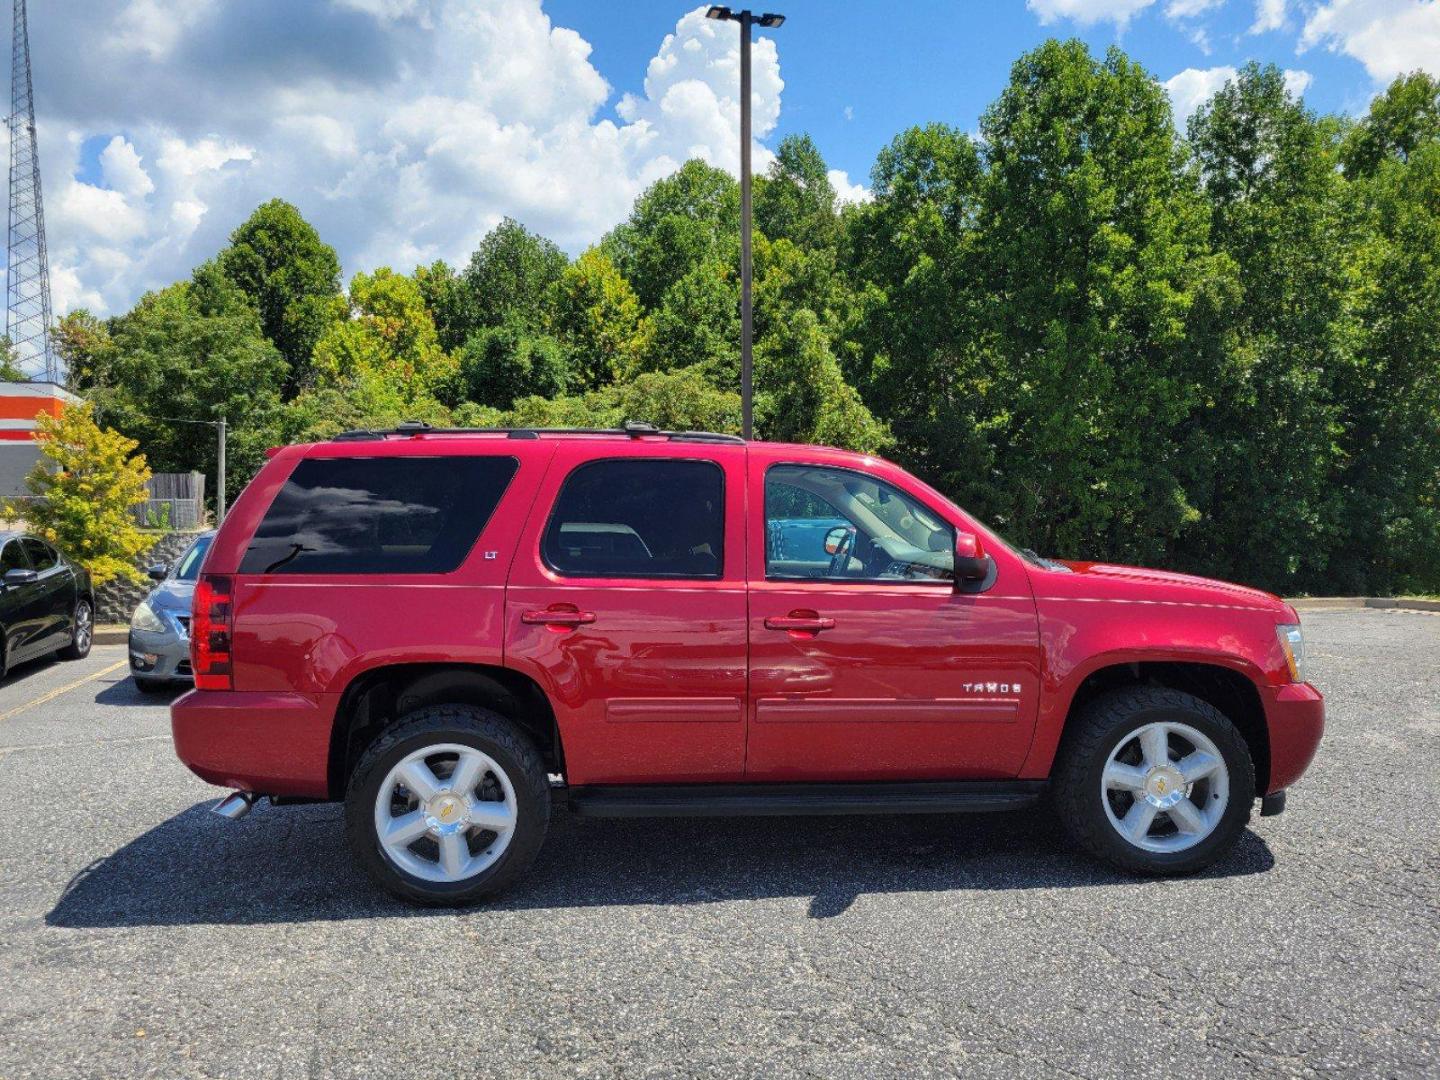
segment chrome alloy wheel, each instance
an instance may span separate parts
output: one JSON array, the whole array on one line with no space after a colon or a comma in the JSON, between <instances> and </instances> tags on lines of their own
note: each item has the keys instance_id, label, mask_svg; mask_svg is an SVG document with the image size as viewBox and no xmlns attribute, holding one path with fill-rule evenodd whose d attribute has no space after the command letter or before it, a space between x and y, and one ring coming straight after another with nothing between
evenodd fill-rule
<instances>
[{"instance_id":1,"label":"chrome alloy wheel","mask_svg":"<svg viewBox=\"0 0 1440 1080\"><path fill-rule=\"evenodd\" d=\"M1224 815L1229 801L1229 773L1221 753L1212 740L1190 725L1173 722L1152 722L1124 736L1108 755L1101 779L1101 798L1112 826L1127 842L1149 852L1168 853L1188 850L1212 834Z\"/></svg>"},{"instance_id":2,"label":"chrome alloy wheel","mask_svg":"<svg viewBox=\"0 0 1440 1080\"><path fill-rule=\"evenodd\" d=\"M401 870L427 881L442 883L461 882L491 867L504 854L514 834L517 812L516 794L510 779L495 760L470 745L448 743L424 747L408 755L391 769L378 790L374 811L375 831L384 854Z\"/></svg>"},{"instance_id":3,"label":"chrome alloy wheel","mask_svg":"<svg viewBox=\"0 0 1440 1080\"><path fill-rule=\"evenodd\" d=\"M83 654L90 646L93 635L93 617L90 605L85 601L79 601L75 611L72 643L75 649Z\"/></svg>"}]
</instances>

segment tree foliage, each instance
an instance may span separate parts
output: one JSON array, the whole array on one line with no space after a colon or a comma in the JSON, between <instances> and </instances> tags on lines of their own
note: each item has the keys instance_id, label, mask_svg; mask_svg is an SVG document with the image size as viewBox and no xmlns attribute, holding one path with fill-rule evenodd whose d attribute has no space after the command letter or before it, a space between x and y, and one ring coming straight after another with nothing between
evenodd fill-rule
<instances>
[{"instance_id":1,"label":"tree foliage","mask_svg":"<svg viewBox=\"0 0 1440 1080\"><path fill-rule=\"evenodd\" d=\"M877 154L866 202L840 205L817 145L803 134L784 138L754 189L755 411L762 438L834 444L892 456L1019 543L1062 557L1150 562L1288 591L1440 590L1440 82L1418 72L1397 80L1355 121L1311 114L1274 67L1246 66L1177 132L1163 87L1117 48L1097 56L1079 41L1048 41L1018 59L975 136L941 122L903 130ZM611 426L633 418L671 427L739 431L739 186L731 174L693 160L643 190L625 221L576 259L510 218L487 233L462 270L438 260L403 276L384 269L357 274L342 297L333 253L289 205L262 205L212 264L108 321L74 311L55 330L73 384L162 468L211 467L211 429L161 419L230 420L234 486L243 483L266 445L418 419L438 424Z\"/></svg>"},{"instance_id":2,"label":"tree foliage","mask_svg":"<svg viewBox=\"0 0 1440 1080\"><path fill-rule=\"evenodd\" d=\"M307 386L311 354L336 310L332 301L340 295L340 265L336 253L292 205L278 198L261 205L231 236L231 244L218 257L219 270L249 297L260 316L262 331L290 365L291 387Z\"/></svg>"},{"instance_id":3,"label":"tree foliage","mask_svg":"<svg viewBox=\"0 0 1440 1080\"><path fill-rule=\"evenodd\" d=\"M89 404L65 406L58 415L40 414L37 435L42 456L26 479L27 489L38 498L5 507L6 517L23 518L29 531L49 541L89 572L96 587L118 577L142 583L145 577L133 566L133 560L153 543L132 518L131 509L146 500L150 470L143 455L136 455L137 441L97 424Z\"/></svg>"}]
</instances>

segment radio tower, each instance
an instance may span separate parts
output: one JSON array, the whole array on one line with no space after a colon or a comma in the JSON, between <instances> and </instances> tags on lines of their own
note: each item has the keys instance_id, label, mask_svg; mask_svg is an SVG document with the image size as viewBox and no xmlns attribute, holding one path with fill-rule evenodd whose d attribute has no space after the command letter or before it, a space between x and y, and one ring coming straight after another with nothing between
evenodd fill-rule
<instances>
[{"instance_id":1,"label":"radio tower","mask_svg":"<svg viewBox=\"0 0 1440 1080\"><path fill-rule=\"evenodd\" d=\"M12 112L8 119L10 146L6 332L20 367L36 377L43 371L45 381L58 382L57 364L50 337L51 305L39 159L37 147L26 0L13 0L12 77Z\"/></svg>"}]
</instances>

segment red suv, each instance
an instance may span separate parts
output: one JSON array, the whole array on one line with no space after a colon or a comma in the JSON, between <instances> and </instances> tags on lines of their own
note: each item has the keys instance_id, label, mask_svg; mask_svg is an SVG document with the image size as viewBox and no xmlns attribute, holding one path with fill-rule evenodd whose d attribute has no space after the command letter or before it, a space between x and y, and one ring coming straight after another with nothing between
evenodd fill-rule
<instances>
[{"instance_id":1,"label":"red suv","mask_svg":"<svg viewBox=\"0 0 1440 1080\"><path fill-rule=\"evenodd\" d=\"M1165 874L1195 871L1226 853L1261 799L1261 814L1278 813L1321 739L1324 702L1305 680L1298 616L1280 599L1252 589L1167 572L1045 559L1013 548L936 491L884 460L827 448L766 443L631 424L618 431L449 431L413 425L278 450L239 499L210 548L193 601L193 689L172 705L176 753L202 779L238 790L216 808L237 817L263 794L277 801L342 800L354 853L382 886L415 902L459 904L496 892L528 868L545 836L553 800L590 815L844 814L1002 810L1050 797L1079 845L1129 870Z\"/></svg>"}]
</instances>

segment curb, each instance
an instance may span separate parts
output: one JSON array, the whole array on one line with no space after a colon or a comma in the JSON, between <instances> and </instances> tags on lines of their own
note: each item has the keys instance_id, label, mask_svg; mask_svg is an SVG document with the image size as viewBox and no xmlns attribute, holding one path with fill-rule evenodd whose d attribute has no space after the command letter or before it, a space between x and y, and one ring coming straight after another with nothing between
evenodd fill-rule
<instances>
[{"instance_id":1,"label":"curb","mask_svg":"<svg viewBox=\"0 0 1440 1080\"><path fill-rule=\"evenodd\" d=\"M94 631L91 644L98 645L126 644L128 640L128 627L122 626L98 626Z\"/></svg>"},{"instance_id":2,"label":"curb","mask_svg":"<svg viewBox=\"0 0 1440 1080\"><path fill-rule=\"evenodd\" d=\"M1354 609L1410 610L1440 612L1440 600L1417 598L1357 597L1308 597L1286 601L1298 611L1318 610Z\"/></svg>"}]
</instances>

